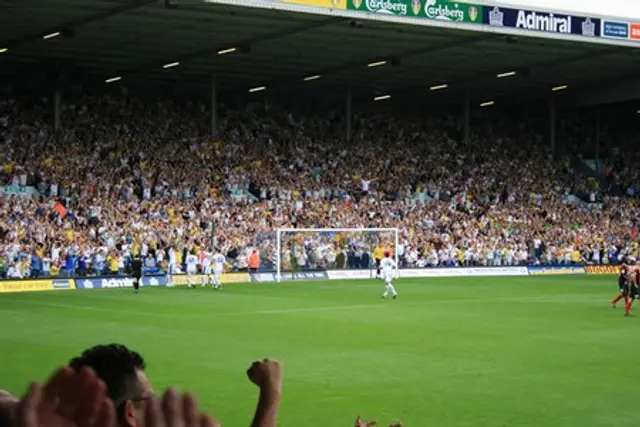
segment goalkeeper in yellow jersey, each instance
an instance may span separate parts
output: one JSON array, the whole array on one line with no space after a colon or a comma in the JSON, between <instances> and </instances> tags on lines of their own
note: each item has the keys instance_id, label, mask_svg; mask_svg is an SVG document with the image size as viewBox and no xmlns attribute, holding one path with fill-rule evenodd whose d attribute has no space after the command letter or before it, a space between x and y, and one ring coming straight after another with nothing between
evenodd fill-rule
<instances>
[{"instance_id":1,"label":"goalkeeper in yellow jersey","mask_svg":"<svg viewBox=\"0 0 640 427\"><path fill-rule=\"evenodd\" d=\"M373 255L374 261L375 259L376 269L376 279L382 279L381 272L381 263L385 255L385 249L380 245L378 245L374 250Z\"/></svg>"}]
</instances>

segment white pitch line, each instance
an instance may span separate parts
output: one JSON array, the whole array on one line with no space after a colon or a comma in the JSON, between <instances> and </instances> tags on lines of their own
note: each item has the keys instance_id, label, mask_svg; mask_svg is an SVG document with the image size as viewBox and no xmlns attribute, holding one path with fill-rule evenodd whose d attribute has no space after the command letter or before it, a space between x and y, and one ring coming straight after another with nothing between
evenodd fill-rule
<instances>
[{"instance_id":1,"label":"white pitch line","mask_svg":"<svg viewBox=\"0 0 640 427\"><path fill-rule=\"evenodd\" d=\"M384 303L371 304L332 306L298 308L236 312L214 313L203 315L177 315L162 313L119 310L114 309L47 302L13 298L12 300L26 304L86 311L112 313L117 314L145 316L183 319L208 317L206 318L217 317L246 316L266 314L264 315L272 314L276 315L281 314L330 311L353 310L392 306ZM496 302L496 301L528 303L547 303L551 304L564 303L568 300L576 304L575 295L567 295L567 299L558 299L559 295L554 295L552 300L547 296L543 296L524 298L525 297L471 298L462 298L443 300L429 300L417 302L404 302L400 305L404 307L427 306L431 304L475 302ZM591 304L591 300L587 301Z\"/></svg>"},{"instance_id":2,"label":"white pitch line","mask_svg":"<svg viewBox=\"0 0 640 427\"><path fill-rule=\"evenodd\" d=\"M27 304L52 307L79 310L120 314L172 318L182 318L218 317L237 316L242 316L262 314L282 314L302 312L336 311L341 310L350 310L366 308L371 308L383 306L383 304L353 305L343 306L332 306L270 310L251 311L241 312L214 313L203 315L189 316L147 312L118 310L96 307L84 306L38 301L19 299L13 299L11 300Z\"/></svg>"},{"instance_id":3,"label":"white pitch line","mask_svg":"<svg viewBox=\"0 0 640 427\"><path fill-rule=\"evenodd\" d=\"M333 310L356 309L367 308L380 307L384 304L369 304L367 305L361 305L339 306L314 307L294 309L268 310L240 313L237 314L281 314L301 312L331 311Z\"/></svg>"}]
</instances>

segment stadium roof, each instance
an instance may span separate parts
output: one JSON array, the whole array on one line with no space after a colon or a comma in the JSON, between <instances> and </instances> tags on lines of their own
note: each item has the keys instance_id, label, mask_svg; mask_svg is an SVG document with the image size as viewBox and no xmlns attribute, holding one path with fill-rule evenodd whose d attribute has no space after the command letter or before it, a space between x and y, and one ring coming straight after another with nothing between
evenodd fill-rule
<instances>
[{"instance_id":1,"label":"stadium roof","mask_svg":"<svg viewBox=\"0 0 640 427\"><path fill-rule=\"evenodd\" d=\"M520 101L532 97L548 97L553 87L568 85L568 94L584 87L601 86L637 75L640 70L640 49L607 45L499 35L487 33L395 24L207 3L195 0L181 0L178 8L168 9L158 0L50 0L45 2L3 1L0 49L9 49L0 58L0 75L24 76L34 71L68 75L73 80L104 83L106 79L120 77L123 83L168 83L172 85L208 85L213 74L221 91L246 94L250 88L266 86L269 91L304 91L341 96L350 88L354 97L366 99L385 94L433 97L434 101L461 102L466 96L475 101L502 99ZM428 88L448 83L446 95ZM497 79L497 74L515 71L515 76ZM387 62L375 68L366 65L383 61ZM237 49L224 55L217 54L226 49Z\"/></svg>"}]
</instances>

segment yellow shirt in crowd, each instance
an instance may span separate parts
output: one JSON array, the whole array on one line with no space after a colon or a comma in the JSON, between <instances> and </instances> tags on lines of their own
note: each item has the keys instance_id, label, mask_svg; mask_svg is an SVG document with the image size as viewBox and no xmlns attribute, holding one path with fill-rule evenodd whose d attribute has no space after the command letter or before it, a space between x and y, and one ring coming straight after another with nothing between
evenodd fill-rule
<instances>
[{"instance_id":1,"label":"yellow shirt in crowd","mask_svg":"<svg viewBox=\"0 0 640 427\"><path fill-rule=\"evenodd\" d=\"M118 263L118 258L115 256L109 256L108 259L109 267L110 271L118 271L119 268Z\"/></svg>"},{"instance_id":2,"label":"yellow shirt in crowd","mask_svg":"<svg viewBox=\"0 0 640 427\"><path fill-rule=\"evenodd\" d=\"M578 250L574 250L571 254L571 258L573 262L579 262L581 258L581 255L579 251Z\"/></svg>"}]
</instances>

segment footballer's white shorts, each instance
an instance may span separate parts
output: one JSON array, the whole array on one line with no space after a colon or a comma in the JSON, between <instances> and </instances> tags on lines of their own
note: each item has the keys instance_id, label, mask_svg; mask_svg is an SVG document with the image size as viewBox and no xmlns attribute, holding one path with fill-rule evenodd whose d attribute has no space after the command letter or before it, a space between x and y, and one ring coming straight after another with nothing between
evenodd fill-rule
<instances>
[{"instance_id":1,"label":"footballer's white shorts","mask_svg":"<svg viewBox=\"0 0 640 427\"><path fill-rule=\"evenodd\" d=\"M388 272L383 274L385 282L387 283L391 283L393 281L394 273L392 272Z\"/></svg>"},{"instance_id":2,"label":"footballer's white shorts","mask_svg":"<svg viewBox=\"0 0 640 427\"><path fill-rule=\"evenodd\" d=\"M211 267L209 266L207 267L203 267L202 270L202 274L206 275L210 275L211 273Z\"/></svg>"},{"instance_id":3,"label":"footballer's white shorts","mask_svg":"<svg viewBox=\"0 0 640 427\"><path fill-rule=\"evenodd\" d=\"M194 267L187 267L187 274L191 275L196 274L197 274L197 269Z\"/></svg>"},{"instance_id":4,"label":"footballer's white shorts","mask_svg":"<svg viewBox=\"0 0 640 427\"><path fill-rule=\"evenodd\" d=\"M221 278L223 274L223 270L214 270L214 273L215 277L220 278Z\"/></svg>"}]
</instances>

